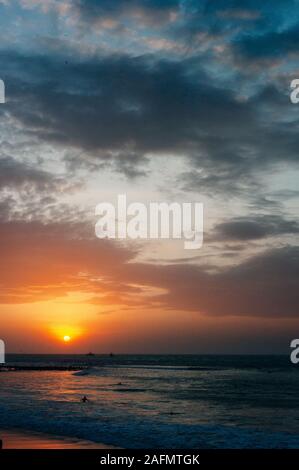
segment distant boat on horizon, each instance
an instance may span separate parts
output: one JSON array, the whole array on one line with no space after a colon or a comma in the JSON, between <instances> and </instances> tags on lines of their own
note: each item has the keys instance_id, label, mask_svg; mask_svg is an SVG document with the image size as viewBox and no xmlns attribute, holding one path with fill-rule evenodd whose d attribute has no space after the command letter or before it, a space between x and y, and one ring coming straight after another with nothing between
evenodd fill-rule
<instances>
[{"instance_id":1,"label":"distant boat on horizon","mask_svg":"<svg viewBox=\"0 0 299 470\"><path fill-rule=\"evenodd\" d=\"M87 356L95 356L95 354L91 352L90 352L85 355Z\"/></svg>"}]
</instances>

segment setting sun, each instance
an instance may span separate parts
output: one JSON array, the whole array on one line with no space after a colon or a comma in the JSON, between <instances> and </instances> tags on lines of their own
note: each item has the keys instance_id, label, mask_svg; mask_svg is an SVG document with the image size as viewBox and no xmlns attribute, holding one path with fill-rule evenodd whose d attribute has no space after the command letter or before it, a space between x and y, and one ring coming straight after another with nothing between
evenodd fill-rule
<instances>
[{"instance_id":1,"label":"setting sun","mask_svg":"<svg viewBox=\"0 0 299 470\"><path fill-rule=\"evenodd\" d=\"M68 344L66 343L71 343L76 342L77 339L81 336L83 332L82 328L76 325L64 324L59 325L51 326L49 329L51 333L58 342Z\"/></svg>"}]
</instances>

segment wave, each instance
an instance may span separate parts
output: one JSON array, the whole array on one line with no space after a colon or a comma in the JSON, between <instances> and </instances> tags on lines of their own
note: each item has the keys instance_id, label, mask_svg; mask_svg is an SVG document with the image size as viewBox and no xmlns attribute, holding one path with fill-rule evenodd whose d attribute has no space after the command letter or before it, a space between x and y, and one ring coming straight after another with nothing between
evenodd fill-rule
<instances>
[{"instance_id":1,"label":"wave","mask_svg":"<svg viewBox=\"0 0 299 470\"><path fill-rule=\"evenodd\" d=\"M254 429L248 429L235 426L213 425L193 425L172 423L130 415L120 416L108 410L100 417L79 416L75 414L62 416L58 403L56 403L59 413L55 413L55 407L51 406L51 411L39 406L26 410L15 410L0 404L0 426L8 428L16 428L84 439L125 448L161 448L200 449L233 448L299 448L299 436L290 433L278 432L272 433Z\"/></svg>"},{"instance_id":2,"label":"wave","mask_svg":"<svg viewBox=\"0 0 299 470\"><path fill-rule=\"evenodd\" d=\"M90 375L92 373L92 369L84 369L79 371L78 371L72 374L72 375L77 376L83 376Z\"/></svg>"}]
</instances>

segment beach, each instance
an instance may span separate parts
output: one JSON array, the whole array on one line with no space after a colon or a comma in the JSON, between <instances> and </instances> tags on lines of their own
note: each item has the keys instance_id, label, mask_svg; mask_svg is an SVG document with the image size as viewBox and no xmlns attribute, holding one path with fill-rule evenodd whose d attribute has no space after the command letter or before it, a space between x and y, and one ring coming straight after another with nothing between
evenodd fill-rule
<instances>
[{"instance_id":1,"label":"beach","mask_svg":"<svg viewBox=\"0 0 299 470\"><path fill-rule=\"evenodd\" d=\"M2 449L75 449L110 449L114 447L89 441L73 438L69 438L58 436L53 436L48 434L18 430L2 430L0 432L0 438L2 441Z\"/></svg>"}]
</instances>

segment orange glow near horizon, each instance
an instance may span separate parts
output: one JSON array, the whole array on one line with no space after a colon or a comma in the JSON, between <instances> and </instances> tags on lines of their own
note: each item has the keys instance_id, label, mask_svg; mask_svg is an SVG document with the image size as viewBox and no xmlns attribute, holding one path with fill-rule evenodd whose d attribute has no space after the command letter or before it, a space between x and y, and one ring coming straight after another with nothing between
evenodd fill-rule
<instances>
[{"instance_id":1,"label":"orange glow near horizon","mask_svg":"<svg viewBox=\"0 0 299 470\"><path fill-rule=\"evenodd\" d=\"M51 331L52 335L54 335L56 339L65 343L69 343L72 342L77 339L83 334L83 330L82 328L78 326L62 325L56 325L51 327Z\"/></svg>"}]
</instances>

